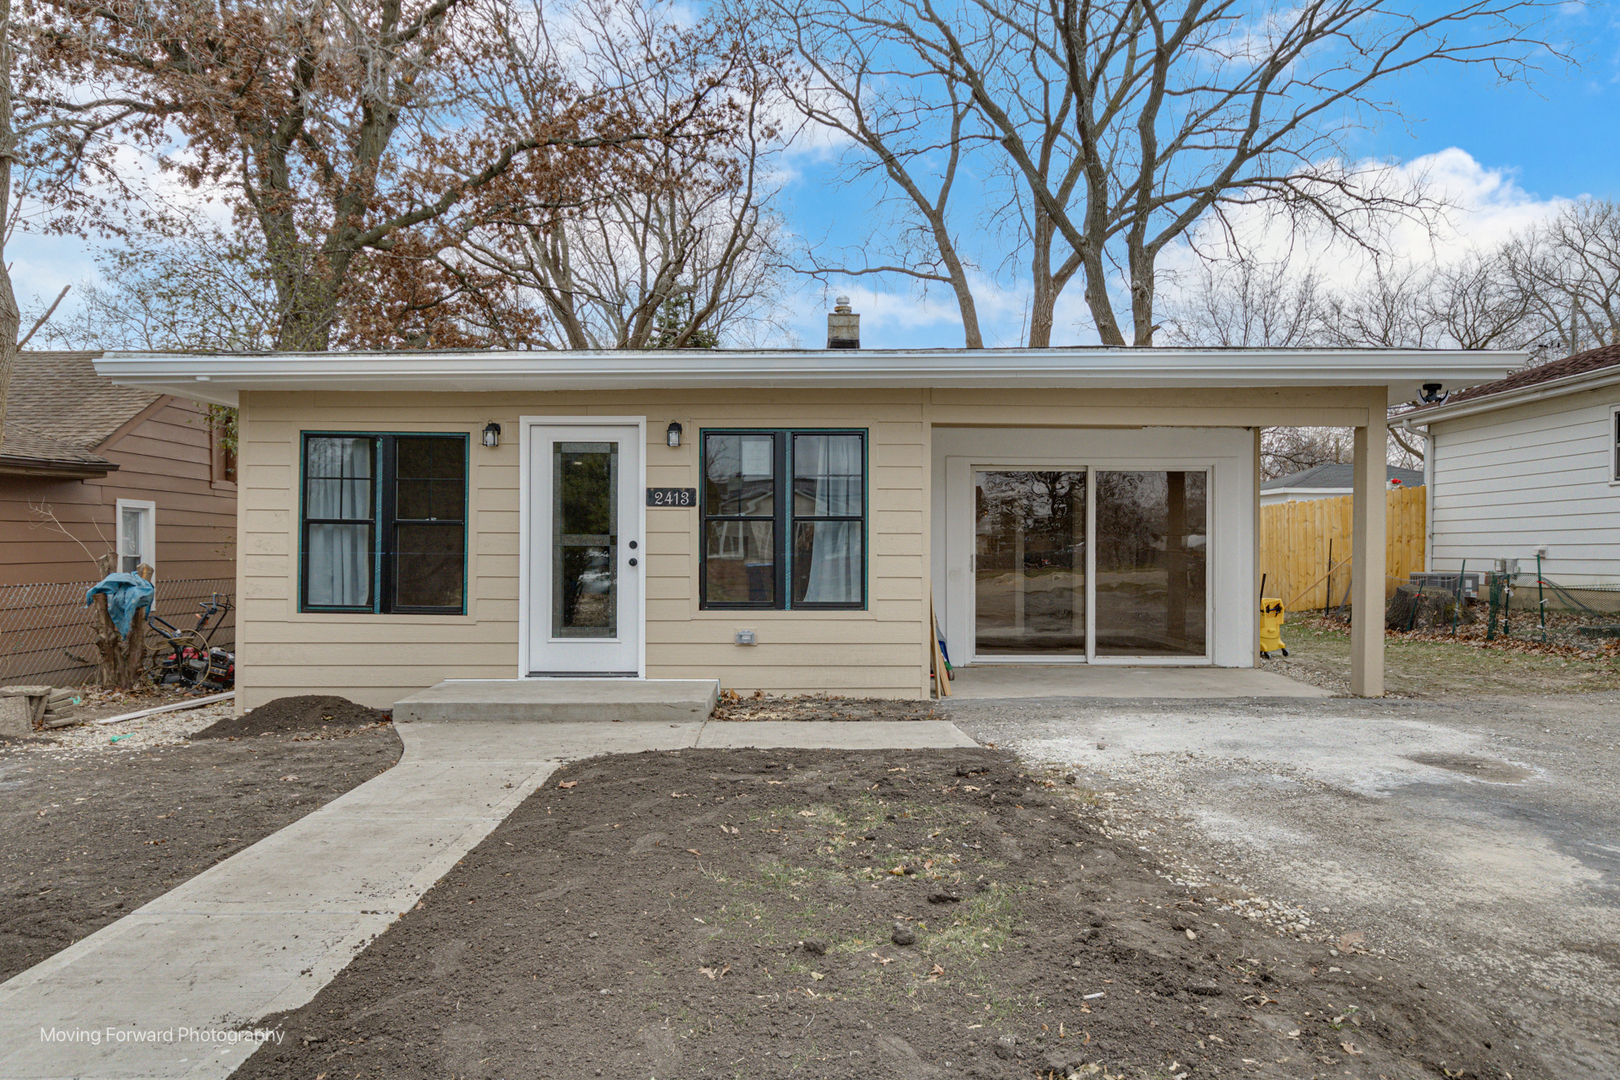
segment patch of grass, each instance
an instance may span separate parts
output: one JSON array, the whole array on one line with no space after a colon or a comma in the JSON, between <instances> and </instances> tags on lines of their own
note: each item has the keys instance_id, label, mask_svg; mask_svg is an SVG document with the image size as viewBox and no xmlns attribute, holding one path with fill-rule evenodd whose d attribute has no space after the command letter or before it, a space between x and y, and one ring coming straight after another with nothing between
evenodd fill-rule
<instances>
[{"instance_id":1,"label":"patch of grass","mask_svg":"<svg viewBox=\"0 0 1620 1080\"><path fill-rule=\"evenodd\" d=\"M1515 650L1515 640L1499 646L1463 639L1452 641L1414 640L1391 635L1385 642L1385 688L1397 694L1432 696L1466 696L1533 693L1571 693L1620 690L1620 662L1608 657L1572 657ZM1350 667L1350 637L1348 629L1318 618L1290 620L1283 628L1292 663L1348 679Z\"/></svg>"},{"instance_id":2,"label":"patch of grass","mask_svg":"<svg viewBox=\"0 0 1620 1080\"><path fill-rule=\"evenodd\" d=\"M929 930L922 940L927 953L931 955L936 948L942 952L963 951L977 959L980 953L998 951L1005 947L1011 937L1018 912L1017 897L1022 890L993 883L983 890L957 904L948 920L938 930Z\"/></svg>"}]
</instances>

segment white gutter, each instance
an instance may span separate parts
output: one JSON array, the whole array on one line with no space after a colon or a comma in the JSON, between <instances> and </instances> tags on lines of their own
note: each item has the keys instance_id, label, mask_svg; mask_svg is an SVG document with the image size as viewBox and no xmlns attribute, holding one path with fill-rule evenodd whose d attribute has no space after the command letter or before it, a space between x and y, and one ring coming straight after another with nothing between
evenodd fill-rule
<instances>
[{"instance_id":1,"label":"white gutter","mask_svg":"<svg viewBox=\"0 0 1620 1080\"><path fill-rule=\"evenodd\" d=\"M1525 363L1524 353L1421 350L1320 350L1017 348L1013 349L901 350L624 351L205 354L109 353L94 361L97 372L117 383L230 406L244 390L505 392L597 389L922 387L955 388L1127 387L1132 388L1211 387L1387 386L1391 403L1411 399L1425 381L1462 387L1500 378Z\"/></svg>"},{"instance_id":2,"label":"white gutter","mask_svg":"<svg viewBox=\"0 0 1620 1080\"><path fill-rule=\"evenodd\" d=\"M1620 384L1620 365L1577 374L1517 389L1499 392L1459 402L1414 410L1389 419L1391 425L1413 421L1421 425L1445 421Z\"/></svg>"}]
</instances>

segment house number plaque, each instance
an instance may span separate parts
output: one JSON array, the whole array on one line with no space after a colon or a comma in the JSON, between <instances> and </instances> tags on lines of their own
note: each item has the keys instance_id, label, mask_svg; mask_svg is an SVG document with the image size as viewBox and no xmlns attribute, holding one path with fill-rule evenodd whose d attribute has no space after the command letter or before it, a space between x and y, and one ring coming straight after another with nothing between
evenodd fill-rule
<instances>
[{"instance_id":1,"label":"house number plaque","mask_svg":"<svg viewBox=\"0 0 1620 1080\"><path fill-rule=\"evenodd\" d=\"M646 506L651 507L692 507L697 505L697 488L653 488L647 488Z\"/></svg>"}]
</instances>

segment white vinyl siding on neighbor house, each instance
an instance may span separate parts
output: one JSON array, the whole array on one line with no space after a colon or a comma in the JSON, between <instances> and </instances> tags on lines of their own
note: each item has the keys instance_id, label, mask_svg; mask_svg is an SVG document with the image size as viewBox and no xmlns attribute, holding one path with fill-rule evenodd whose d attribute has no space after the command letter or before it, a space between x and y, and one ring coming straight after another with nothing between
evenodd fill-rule
<instances>
[{"instance_id":1,"label":"white vinyl siding on neighbor house","mask_svg":"<svg viewBox=\"0 0 1620 1080\"><path fill-rule=\"evenodd\" d=\"M1464 560L1484 571L1498 558L1519 558L1521 571L1534 572L1538 546L1547 548L1542 565L1547 577L1564 585L1620 583L1620 485L1616 481L1620 388L1612 387L1434 423L1434 485L1429 495L1433 540L1431 570L1456 571Z\"/></svg>"}]
</instances>

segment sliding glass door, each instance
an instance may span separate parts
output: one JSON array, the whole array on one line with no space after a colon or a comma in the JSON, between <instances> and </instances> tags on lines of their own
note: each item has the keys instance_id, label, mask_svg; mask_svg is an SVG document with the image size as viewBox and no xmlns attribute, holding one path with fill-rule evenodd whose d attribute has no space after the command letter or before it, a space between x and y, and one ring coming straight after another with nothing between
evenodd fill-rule
<instances>
[{"instance_id":1,"label":"sliding glass door","mask_svg":"<svg viewBox=\"0 0 1620 1080\"><path fill-rule=\"evenodd\" d=\"M1196 659L1207 656L1208 471L1204 470L1116 470L1073 467L1065 469L983 468L974 470L974 656L983 660Z\"/></svg>"},{"instance_id":2,"label":"sliding glass door","mask_svg":"<svg viewBox=\"0 0 1620 1080\"><path fill-rule=\"evenodd\" d=\"M1095 656L1198 657L1206 655L1206 595L1208 474L1202 471L1098 471L1096 485Z\"/></svg>"},{"instance_id":3,"label":"sliding glass door","mask_svg":"<svg viewBox=\"0 0 1620 1080\"><path fill-rule=\"evenodd\" d=\"M1086 471L1007 470L975 472L976 532L975 540L976 650L978 656L1085 655L1085 563Z\"/></svg>"}]
</instances>

